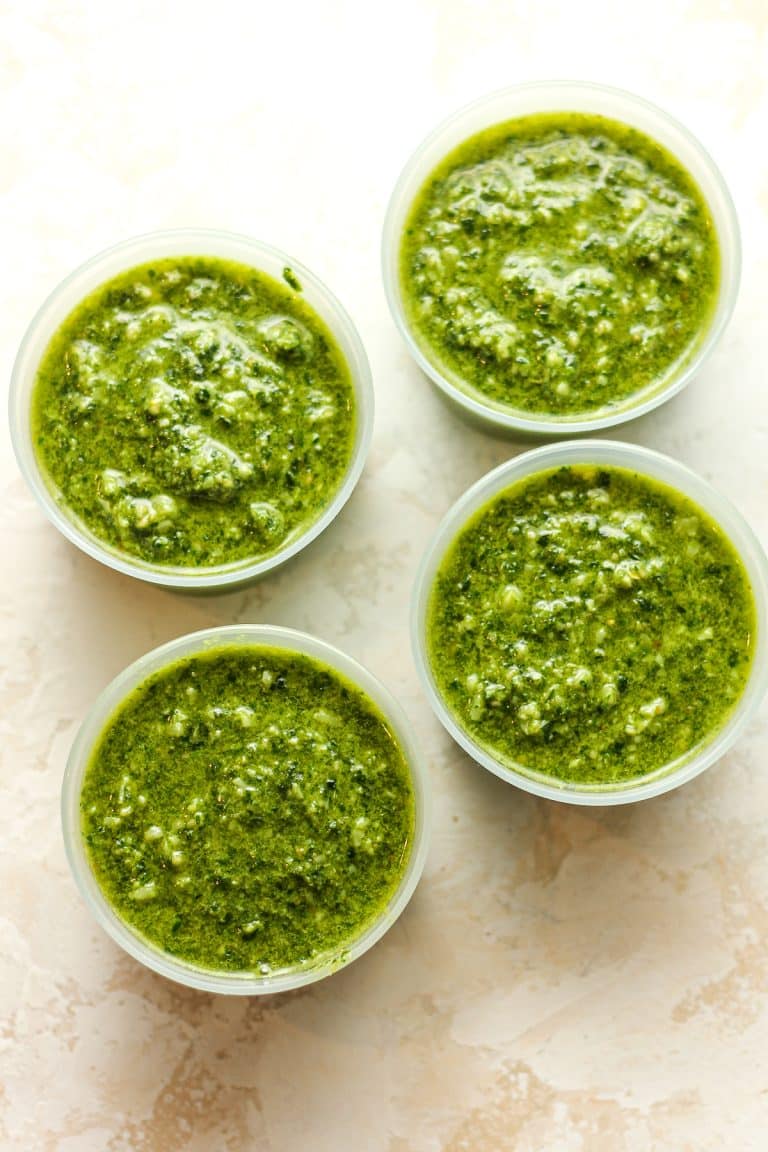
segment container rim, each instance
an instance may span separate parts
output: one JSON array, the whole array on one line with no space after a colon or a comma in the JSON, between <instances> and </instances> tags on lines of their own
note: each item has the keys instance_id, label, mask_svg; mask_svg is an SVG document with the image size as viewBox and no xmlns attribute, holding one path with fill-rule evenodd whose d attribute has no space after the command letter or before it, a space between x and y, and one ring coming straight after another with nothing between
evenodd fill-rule
<instances>
[{"instance_id":1,"label":"container rim","mask_svg":"<svg viewBox=\"0 0 768 1152\"><path fill-rule=\"evenodd\" d=\"M45 515L64 536L86 554L118 572L168 588L190 590L223 590L254 580L282 565L316 539L341 511L360 478L370 446L374 420L374 395L370 367L361 339L348 313L327 286L301 263L280 250L248 236L216 229L182 228L141 234L107 248L78 266L55 287L37 311L24 334L12 370L9 394L9 421L12 444L21 473ZM149 261L176 255L216 256L248 265L279 281L285 266L293 270L301 283L303 300L319 315L337 341L349 370L356 401L355 439L347 470L332 499L315 520L274 554L256 560L196 569L148 564L102 542L84 524L63 509L37 461L31 437L30 408L37 370L49 343L63 321L86 295L119 273Z\"/></svg>"},{"instance_id":2,"label":"container rim","mask_svg":"<svg viewBox=\"0 0 768 1152\"><path fill-rule=\"evenodd\" d=\"M381 260L384 289L392 317L414 360L435 386L467 417L506 435L515 432L536 437L570 436L605 429L646 414L682 391L714 350L731 317L737 299L741 268L741 241L735 205L724 178L709 152L685 125L657 105L624 89L587 81L562 79L532 82L496 90L470 102L448 116L424 138L403 167L389 200L382 233ZM413 200L432 170L453 147L476 132L509 119L545 111L593 112L636 127L669 150L695 181L710 208L720 247L721 273L717 302L703 337L668 381L659 386L650 385L639 393L639 398L593 416L560 417L527 416L523 411L479 399L461 388L428 358L411 330L401 293L399 255L402 230Z\"/></svg>"},{"instance_id":3,"label":"container rim","mask_svg":"<svg viewBox=\"0 0 768 1152\"><path fill-rule=\"evenodd\" d=\"M477 762L499 777L530 793L557 801L590 806L625 804L662 794L694 778L725 754L756 712L768 686L768 559L754 532L732 503L698 474L672 458L649 449L617 441L583 439L538 447L498 466L472 485L445 514L421 560L413 589L410 621L412 649L419 676L435 715L458 744ZM445 554L471 517L500 493L530 475L568 464L603 464L622 468L650 477L683 494L705 512L722 530L744 565L752 587L757 625L757 636L751 669L740 698L723 724L706 741L679 760L637 780L614 785L578 785L504 764L486 750L462 727L446 703L432 675L426 641L428 605L435 574Z\"/></svg>"},{"instance_id":4,"label":"container rim","mask_svg":"<svg viewBox=\"0 0 768 1152\"><path fill-rule=\"evenodd\" d=\"M263 995L292 990L325 978L360 957L388 931L408 904L423 871L429 844L431 793L428 770L420 752L409 719L388 689L365 667L335 647L307 633L271 625L244 624L219 626L188 634L157 647L130 664L112 680L93 702L74 740L65 769L61 793L61 819L66 854L76 885L95 920L121 948L148 968L182 985L210 992L239 995ZM409 769L414 799L414 833L409 855L397 889L379 915L348 943L309 966L286 969L267 975L209 970L184 962L153 946L117 915L99 886L89 862L81 834L79 802L82 782L91 754L105 727L126 697L150 675L186 657L235 646L256 646L303 654L332 668L361 689L372 701L394 733Z\"/></svg>"}]
</instances>

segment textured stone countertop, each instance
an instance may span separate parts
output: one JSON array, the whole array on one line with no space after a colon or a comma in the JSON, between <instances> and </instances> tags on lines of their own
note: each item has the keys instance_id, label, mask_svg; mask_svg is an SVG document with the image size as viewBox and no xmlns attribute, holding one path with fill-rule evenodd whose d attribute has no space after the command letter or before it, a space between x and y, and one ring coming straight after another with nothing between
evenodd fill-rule
<instances>
[{"instance_id":1,"label":"textured stone countertop","mask_svg":"<svg viewBox=\"0 0 768 1152\"><path fill-rule=\"evenodd\" d=\"M43 518L18 474L4 429L2 441L2 664L0 684L0 1148L34 1152L344 1152L746 1152L766 1148L768 1124L768 710L764 709L730 756L683 789L642 805L594 811L537 800L494 778L463 755L435 721L417 682L408 643L408 596L421 551L442 514L469 483L520 448L466 428L442 405L410 360L386 309L379 273L379 234L389 191L408 153L441 117L478 94L519 81L562 76L620 84L666 106L704 140L726 173L738 207L746 247L742 289L734 319L716 353L689 390L619 435L675 455L720 486L768 544L768 405L764 362L768 268L768 7L764 0L649 0L640 6L564 0L409 0L376 7L339 0L318 4L197 4L9 1L0 5L0 110L4 143L0 179L0 232L4 271L0 355L4 379L32 312L60 278L89 255L131 234L173 226L211 226L249 233L285 249L317 272L350 308L370 355L379 406L373 446L363 480L339 520L291 566L247 591L210 599L184 598L117 576L69 546ZM203 626L236 621L274 622L316 632L370 666L402 700L428 758L436 799L433 842L423 882L395 929L361 961L299 994L249 1000L210 996L172 985L123 955L92 921L67 870L59 827L58 792L69 745L93 697L124 665L160 642Z\"/></svg>"}]
</instances>

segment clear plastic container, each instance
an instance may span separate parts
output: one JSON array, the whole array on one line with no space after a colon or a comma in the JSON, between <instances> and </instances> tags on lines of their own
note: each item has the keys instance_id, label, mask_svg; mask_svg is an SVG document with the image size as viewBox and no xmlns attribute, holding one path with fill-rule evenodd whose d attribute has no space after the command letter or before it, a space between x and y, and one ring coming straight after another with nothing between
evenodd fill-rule
<instances>
[{"instance_id":1,"label":"clear plastic container","mask_svg":"<svg viewBox=\"0 0 768 1152\"><path fill-rule=\"evenodd\" d=\"M191 987L218 993L254 995L287 991L322 979L361 956L393 925L410 900L422 872L428 849L430 797L428 773L418 749L410 724L393 696L370 672L339 650L309 635L281 627L254 625L216 627L184 636L147 653L119 674L98 697L81 726L70 753L62 785L62 828L67 855L76 882L94 918L127 953L159 974ZM266 646L307 655L337 670L371 698L392 728L410 769L415 806L415 831L408 862L396 892L378 918L334 954L324 956L313 965L285 969L265 976L252 974L208 970L179 960L153 946L121 920L101 891L90 866L81 834L79 799L83 777L93 750L107 723L123 700L152 673L191 655L224 646Z\"/></svg>"},{"instance_id":2,"label":"clear plastic container","mask_svg":"<svg viewBox=\"0 0 768 1152\"><path fill-rule=\"evenodd\" d=\"M414 359L439 390L468 419L497 433L538 437L571 435L609 427L645 414L682 390L691 380L716 345L732 313L737 297L741 263L739 230L734 205L721 173L701 144L679 123L653 104L619 89L566 81L528 84L494 93L464 107L438 126L422 143L404 167L391 197L383 230L382 259L384 286L392 315ZM403 228L415 197L441 160L463 141L486 128L511 119L549 111L590 113L604 116L635 127L667 148L691 174L709 205L718 235L721 258L721 275L717 302L707 331L677 375L656 390L651 386L612 411L591 417L557 417L535 418L490 401L482 402L461 389L432 363L410 328L402 296L399 269L399 254Z\"/></svg>"},{"instance_id":3,"label":"clear plastic container","mask_svg":"<svg viewBox=\"0 0 768 1152\"><path fill-rule=\"evenodd\" d=\"M669 791L698 775L726 753L755 713L768 686L768 560L754 533L734 506L702 478L677 461L653 451L625 443L599 440L576 440L534 449L494 469L470 488L447 513L423 557L414 588L411 619L412 644L417 668L431 705L439 720L462 748L486 769L524 790L546 798L585 805L613 805L641 800ZM722 727L687 756L644 777L613 785L579 785L527 770L513 770L484 749L462 728L444 700L432 675L426 647L427 606L435 574L447 550L467 521L496 495L530 474L576 463L616 466L653 478L684 494L701 508L720 526L741 558L753 589L757 621L756 645L750 675L738 703Z\"/></svg>"},{"instance_id":4,"label":"clear plastic container","mask_svg":"<svg viewBox=\"0 0 768 1152\"><path fill-rule=\"evenodd\" d=\"M176 230L139 236L106 250L79 267L52 292L33 319L23 339L13 368L9 401L9 416L12 440L21 472L48 518L72 542L89 555L119 572L167 587L201 591L225 590L265 575L301 551L331 523L349 498L363 470L373 429L374 395L367 356L353 323L337 299L308 269L282 252L244 236L211 230ZM306 531L272 555L262 559L199 569L150 565L105 543L71 514L50 487L38 463L31 439L30 406L37 370L51 338L73 309L102 283L131 268L153 260L185 255L218 257L251 266L282 283L284 269L290 266L302 285L302 296L332 331L348 364L355 392L357 417L353 450L347 472L331 502Z\"/></svg>"}]
</instances>

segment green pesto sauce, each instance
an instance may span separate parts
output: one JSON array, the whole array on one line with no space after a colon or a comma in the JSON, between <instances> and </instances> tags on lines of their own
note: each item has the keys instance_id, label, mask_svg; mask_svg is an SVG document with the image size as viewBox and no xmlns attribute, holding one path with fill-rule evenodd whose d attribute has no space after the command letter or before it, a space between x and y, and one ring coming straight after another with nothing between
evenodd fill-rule
<instances>
[{"instance_id":1,"label":"green pesto sauce","mask_svg":"<svg viewBox=\"0 0 768 1152\"><path fill-rule=\"evenodd\" d=\"M538 473L511 486L474 515L450 547L438 568L429 603L427 644L430 662L438 689L460 727L502 763L578 784L612 784L649 774L690 753L722 726L744 689L753 656L756 613L748 577L729 540L699 507L682 495L646 477L622 469L576 466Z\"/></svg>"},{"instance_id":2,"label":"green pesto sauce","mask_svg":"<svg viewBox=\"0 0 768 1152\"><path fill-rule=\"evenodd\" d=\"M183 660L146 680L109 721L86 771L80 799L82 830L92 868L108 901L131 928L164 951L201 967L262 973L311 962L343 949L382 911L398 887L410 853L414 826L414 803L409 770L394 735L371 700L333 670L305 656L257 646L226 647Z\"/></svg>"},{"instance_id":3,"label":"green pesto sauce","mask_svg":"<svg viewBox=\"0 0 768 1152\"><path fill-rule=\"evenodd\" d=\"M404 229L400 263L401 287L410 326L427 359L458 386L484 402L536 414L575 417L637 401L640 393L655 391L677 375L699 345L715 308L720 272L719 248L711 215L699 189L679 162L652 139L621 123L593 115L548 113L506 122L475 135L458 146L436 168L415 199Z\"/></svg>"},{"instance_id":4,"label":"green pesto sauce","mask_svg":"<svg viewBox=\"0 0 768 1152\"><path fill-rule=\"evenodd\" d=\"M331 502L350 464L355 424L354 392L347 365L328 328L300 296L300 284L288 268L282 284L247 266L212 258L187 257L162 260L132 269L107 282L77 306L52 339L39 369L32 405L33 436L39 462L64 508L104 543L152 565L204 567L224 565L273 555L310 526Z\"/></svg>"}]
</instances>

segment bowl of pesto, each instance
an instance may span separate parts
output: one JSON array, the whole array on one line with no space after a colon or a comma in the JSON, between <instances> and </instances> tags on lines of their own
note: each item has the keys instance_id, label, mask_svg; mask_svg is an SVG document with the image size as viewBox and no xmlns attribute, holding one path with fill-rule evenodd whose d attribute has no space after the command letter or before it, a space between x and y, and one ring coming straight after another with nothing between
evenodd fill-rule
<instances>
[{"instance_id":1,"label":"bowl of pesto","mask_svg":"<svg viewBox=\"0 0 768 1152\"><path fill-rule=\"evenodd\" d=\"M19 465L35 496L53 523L86 553L120 571L158 584L185 589L222 589L259 577L295 555L326 527L347 501L362 471L372 432L373 392L366 355L350 318L324 285L296 261L247 237L205 230L182 230L143 236L108 250L79 268L52 293L27 330L14 367L10 398L10 424Z\"/></svg>"},{"instance_id":2,"label":"bowl of pesto","mask_svg":"<svg viewBox=\"0 0 768 1152\"><path fill-rule=\"evenodd\" d=\"M369 672L341 652L308 635L279 627L247 625L216 628L182 637L147 654L119 675L96 701L73 744L62 786L63 833L69 861L80 891L101 926L133 957L170 979L207 991L249 995L284 991L324 978L363 954L391 927L410 899L422 870L427 849L428 778L407 720L393 697Z\"/></svg>"},{"instance_id":3,"label":"bowl of pesto","mask_svg":"<svg viewBox=\"0 0 768 1152\"><path fill-rule=\"evenodd\" d=\"M423 560L414 593L412 620L413 647L420 675L435 713L455 740L484 767L521 788L544 797L581 804L618 804L654 796L692 779L725 753L758 707L768 682L768 598L765 553L744 519L724 497L680 463L647 449L611 441L583 440L535 449L500 466L469 489L447 514Z\"/></svg>"},{"instance_id":4,"label":"bowl of pesto","mask_svg":"<svg viewBox=\"0 0 768 1152\"><path fill-rule=\"evenodd\" d=\"M740 269L740 240L735 210L723 178L708 154L683 126L646 101L618 90L580 83L529 84L485 97L453 115L427 138L405 166L391 198L383 234L383 276L390 309L413 357L432 382L465 416L497 431L547 436L605 428L647 412L684 388L715 346L734 308Z\"/></svg>"}]
</instances>

